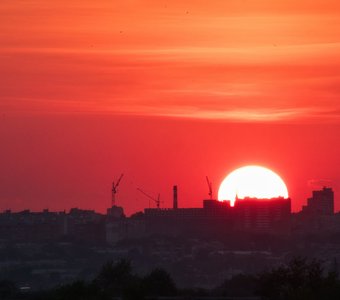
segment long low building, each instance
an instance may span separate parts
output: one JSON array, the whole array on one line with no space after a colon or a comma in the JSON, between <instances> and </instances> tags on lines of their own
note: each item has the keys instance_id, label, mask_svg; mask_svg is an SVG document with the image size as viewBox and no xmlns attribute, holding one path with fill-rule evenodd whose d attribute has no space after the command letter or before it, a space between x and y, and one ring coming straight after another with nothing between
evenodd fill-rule
<instances>
[{"instance_id":1,"label":"long low building","mask_svg":"<svg viewBox=\"0 0 340 300\"><path fill-rule=\"evenodd\" d=\"M263 233L269 233L282 232L288 229L291 211L291 199L280 198L260 199L252 198L238 199L232 208L229 201L222 202L215 200L204 200L202 208L153 209L144 209L146 228L151 232L156 232L160 233L165 232L199 232L208 231L211 229L215 230L221 226L223 231L243 231Z\"/></svg>"},{"instance_id":2,"label":"long low building","mask_svg":"<svg viewBox=\"0 0 340 300\"><path fill-rule=\"evenodd\" d=\"M144 212L130 218L119 217L119 215L123 216L122 208L114 207L107 211L113 216L106 225L107 241L111 243L123 238L131 238L147 236L153 234L187 235L190 236L209 236L213 234L231 234L239 232L260 233L272 234L277 233L288 233L290 228L291 204L291 199L282 197L269 199L260 199L254 198L236 199L234 206L231 206L230 201L204 200L202 208L178 208L177 189L175 186L174 191L173 208L146 208Z\"/></svg>"}]
</instances>

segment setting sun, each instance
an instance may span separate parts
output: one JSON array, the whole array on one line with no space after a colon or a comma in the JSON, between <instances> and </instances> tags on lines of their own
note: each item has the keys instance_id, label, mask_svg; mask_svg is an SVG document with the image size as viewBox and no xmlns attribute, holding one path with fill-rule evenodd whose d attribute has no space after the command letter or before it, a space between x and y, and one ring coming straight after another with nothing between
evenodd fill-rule
<instances>
[{"instance_id":1,"label":"setting sun","mask_svg":"<svg viewBox=\"0 0 340 300\"><path fill-rule=\"evenodd\" d=\"M242 199L247 197L263 199L269 199L279 197L288 198L288 190L283 180L274 172L266 168L258 166L245 166L234 171L225 178L221 184L218 193L218 201L229 200L233 207L236 197Z\"/></svg>"}]
</instances>

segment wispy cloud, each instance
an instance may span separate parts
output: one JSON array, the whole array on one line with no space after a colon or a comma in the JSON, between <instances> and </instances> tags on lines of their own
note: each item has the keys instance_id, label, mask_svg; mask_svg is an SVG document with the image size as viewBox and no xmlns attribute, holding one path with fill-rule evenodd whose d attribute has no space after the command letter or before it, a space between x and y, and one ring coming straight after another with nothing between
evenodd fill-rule
<instances>
[{"instance_id":1,"label":"wispy cloud","mask_svg":"<svg viewBox=\"0 0 340 300\"><path fill-rule=\"evenodd\" d=\"M216 110L204 110L197 107L190 107L186 106L159 108L161 107L140 106L135 107L121 107L117 110L123 113L130 114L156 116L162 116L180 118L215 120L235 122L294 122L296 121L301 122L305 121L334 122L340 121L340 112L330 111L322 111L318 108L293 108L289 109L285 108L257 109L246 109Z\"/></svg>"},{"instance_id":2,"label":"wispy cloud","mask_svg":"<svg viewBox=\"0 0 340 300\"><path fill-rule=\"evenodd\" d=\"M19 6L17 1L7 1L0 9L3 13L0 52L0 105L3 111L105 113L131 114L234 121L265 122L326 121L339 122L340 72L340 26L337 10L330 9L337 3L332 1L312 3L302 2L297 12L292 0L275 2L267 0L250 0L246 8L237 1L204 1L199 4L195 1L184 4L177 0L166 6L155 0L134 1L133 9L127 9L131 3L76 1L71 4L64 0L49 3L38 0L33 0Z\"/></svg>"}]
</instances>

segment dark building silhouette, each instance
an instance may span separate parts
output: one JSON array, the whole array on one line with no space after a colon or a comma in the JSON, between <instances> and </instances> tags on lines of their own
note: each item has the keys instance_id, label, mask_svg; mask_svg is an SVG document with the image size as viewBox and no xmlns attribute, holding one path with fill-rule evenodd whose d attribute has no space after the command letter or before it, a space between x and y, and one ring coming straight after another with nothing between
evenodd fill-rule
<instances>
[{"instance_id":1,"label":"dark building silhouette","mask_svg":"<svg viewBox=\"0 0 340 300\"><path fill-rule=\"evenodd\" d=\"M107 218L110 219L115 219L125 217L123 208L115 205L111 206L113 207L107 209Z\"/></svg>"},{"instance_id":2,"label":"dark building silhouette","mask_svg":"<svg viewBox=\"0 0 340 300\"><path fill-rule=\"evenodd\" d=\"M148 233L170 234L201 235L207 235L219 228L223 228L227 229L231 228L233 218L231 214L232 212L229 202L221 202L214 200L204 200L203 204L203 208L188 208L166 209L144 209L145 226Z\"/></svg>"},{"instance_id":3,"label":"dark building silhouette","mask_svg":"<svg viewBox=\"0 0 340 300\"><path fill-rule=\"evenodd\" d=\"M336 233L340 233L340 213L334 214L334 193L332 189L325 187L321 190L313 191L312 193L312 197L307 199L307 205L303 207L301 212L297 213L292 216L292 233L303 235L307 234L312 235L326 236L327 235Z\"/></svg>"},{"instance_id":4,"label":"dark building silhouette","mask_svg":"<svg viewBox=\"0 0 340 300\"><path fill-rule=\"evenodd\" d=\"M107 242L112 243L124 238L138 238L154 234L169 235L179 235L191 237L206 237L219 235L224 236L238 232L259 233L288 233L290 228L291 200L280 197L271 199L258 199L254 198L236 199L235 206L231 206L229 201L203 200L203 207L199 208L178 208L177 187L175 186L173 190L173 208L147 208L140 215L129 218L122 217L108 218L106 229ZM115 207L115 212L119 209ZM109 211L112 216L112 210Z\"/></svg>"},{"instance_id":5,"label":"dark building silhouette","mask_svg":"<svg viewBox=\"0 0 340 300\"><path fill-rule=\"evenodd\" d=\"M92 210L84 210L72 208L69 213L63 212L51 212L46 209L41 212L33 212L26 210L19 212L15 212L7 211L0 215L0 240L15 242L41 242L58 241L67 238L76 241L95 243L100 243L105 242L105 215L99 214Z\"/></svg>"},{"instance_id":6,"label":"dark building silhouette","mask_svg":"<svg viewBox=\"0 0 340 300\"><path fill-rule=\"evenodd\" d=\"M203 208L158 209L146 209L144 210L147 229L151 232L156 232L160 233L169 232L192 233L207 233L219 230L225 233L232 231L244 231L262 233L266 233L281 232L288 229L291 210L291 200L280 197L271 199L259 199L253 198L237 199L234 207L231 207L229 201L203 200Z\"/></svg>"},{"instance_id":7,"label":"dark building silhouette","mask_svg":"<svg viewBox=\"0 0 340 300\"><path fill-rule=\"evenodd\" d=\"M67 212L51 212L47 210L40 212L31 212L27 210L16 212L7 211L0 214L0 241L11 242L43 242L67 240L91 243L95 244L107 242L112 245L119 240L129 238L141 238L155 234L176 236L197 237L216 237L230 235L239 235L239 233L272 234L283 234L294 233L301 234L317 232L340 232L340 219L339 214L334 214L334 191L330 188L324 188L318 191L313 191L312 197L308 199L308 203L299 214L291 215L291 199L287 198L258 199L254 198L236 199L235 205L231 206L230 201L204 200L202 207L190 208L178 208L178 191L176 185L173 189L173 208L148 208L129 217L125 217L123 208L115 205L108 209L106 215L99 214L92 210L82 210L75 208Z\"/></svg>"},{"instance_id":8,"label":"dark building silhouette","mask_svg":"<svg viewBox=\"0 0 340 300\"><path fill-rule=\"evenodd\" d=\"M334 213L334 193L332 189L333 188L329 188L325 187L321 190L315 191L313 191L312 197L307 199L307 206L303 206L303 213L309 214L312 215L333 215Z\"/></svg>"},{"instance_id":9,"label":"dark building silhouette","mask_svg":"<svg viewBox=\"0 0 340 300\"><path fill-rule=\"evenodd\" d=\"M50 212L46 209L41 212L31 212L29 209L14 213L9 210L0 215L0 240L3 240L13 242L21 242L30 241L30 242L55 240L64 234L67 229L65 222L65 212Z\"/></svg>"},{"instance_id":10,"label":"dark building silhouette","mask_svg":"<svg viewBox=\"0 0 340 300\"><path fill-rule=\"evenodd\" d=\"M277 197L279 198L267 199L248 198L237 200L235 203L235 211L234 215L235 219L235 228L243 231L263 233L279 233L286 232L289 228L289 224L291 212L291 199L289 198Z\"/></svg>"}]
</instances>

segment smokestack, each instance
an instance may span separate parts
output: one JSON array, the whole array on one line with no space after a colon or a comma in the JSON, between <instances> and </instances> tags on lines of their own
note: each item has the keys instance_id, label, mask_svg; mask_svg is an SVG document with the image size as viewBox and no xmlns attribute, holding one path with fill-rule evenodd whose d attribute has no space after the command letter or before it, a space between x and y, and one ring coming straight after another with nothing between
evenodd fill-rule
<instances>
[{"instance_id":1,"label":"smokestack","mask_svg":"<svg viewBox=\"0 0 340 300\"><path fill-rule=\"evenodd\" d=\"M177 185L176 185L174 186L173 187L173 209L177 209L178 207L177 191Z\"/></svg>"}]
</instances>

